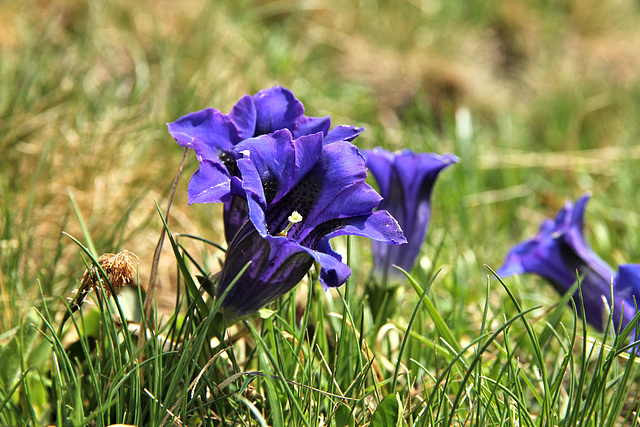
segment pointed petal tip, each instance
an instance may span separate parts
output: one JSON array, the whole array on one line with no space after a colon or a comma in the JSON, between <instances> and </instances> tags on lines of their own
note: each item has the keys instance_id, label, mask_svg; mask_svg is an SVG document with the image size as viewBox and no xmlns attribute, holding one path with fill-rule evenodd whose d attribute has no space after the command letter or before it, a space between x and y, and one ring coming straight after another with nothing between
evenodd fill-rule
<instances>
[{"instance_id":1,"label":"pointed petal tip","mask_svg":"<svg viewBox=\"0 0 640 427\"><path fill-rule=\"evenodd\" d=\"M345 265L347 264L339 263L346 267L346 269L342 268L338 269L334 268L326 268L322 267L319 277L321 283L326 292L327 291L332 288L336 288L340 286L346 282L351 275L351 270Z\"/></svg>"},{"instance_id":2,"label":"pointed petal tip","mask_svg":"<svg viewBox=\"0 0 640 427\"><path fill-rule=\"evenodd\" d=\"M450 153L442 155L442 156L446 162L450 164L459 163L461 159L456 155L451 153Z\"/></svg>"}]
</instances>

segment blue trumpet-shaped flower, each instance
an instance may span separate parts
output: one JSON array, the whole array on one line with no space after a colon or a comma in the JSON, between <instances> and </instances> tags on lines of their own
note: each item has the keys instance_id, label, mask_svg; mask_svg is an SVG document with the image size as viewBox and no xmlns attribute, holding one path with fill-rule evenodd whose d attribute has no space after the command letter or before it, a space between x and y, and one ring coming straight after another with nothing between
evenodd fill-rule
<instances>
[{"instance_id":1,"label":"blue trumpet-shaped flower","mask_svg":"<svg viewBox=\"0 0 640 427\"><path fill-rule=\"evenodd\" d=\"M516 274L533 273L547 279L560 294L566 293L574 284L579 276L582 289L575 292L573 298L579 308L581 292L587 322L601 332L604 328L607 311L613 309L612 317L616 331L625 327L636 313L636 301L640 296L640 266L633 264L620 266L618 274L592 250L584 239L584 217L589 195L584 195L574 203L569 202L559 211L554 220L546 219L542 224L536 236L515 246L509 253L504 264L496 273L502 277Z\"/></svg>"},{"instance_id":2,"label":"blue trumpet-shaped flower","mask_svg":"<svg viewBox=\"0 0 640 427\"><path fill-rule=\"evenodd\" d=\"M230 242L225 261L217 283L217 296L222 295L246 264L251 263L225 298L223 306L230 317L237 318L250 314L292 289L304 276L315 260L321 265L319 279L325 288L337 287L344 283L350 275L350 269L332 249L329 240L339 235L359 235L392 244L400 244L406 241L398 224L390 214L383 210L374 211L382 197L365 182L366 170L363 158L356 147L348 141L334 141L322 132L295 138L290 130L284 129L239 142L227 151L234 164L224 170L203 158L199 169L211 168L212 173L194 175L189 188L201 194L206 194L205 202L224 202L232 195L244 202L243 208L248 218L239 228ZM231 215L235 207L231 204Z\"/></svg>"},{"instance_id":3,"label":"blue trumpet-shaped flower","mask_svg":"<svg viewBox=\"0 0 640 427\"><path fill-rule=\"evenodd\" d=\"M169 132L182 147L188 146L194 150L200 163L200 167L192 177L188 190L189 203L210 203L219 200L224 195L224 216L226 241L230 242L247 219L248 211L244 201L237 168L235 162L239 153L233 147L248 139L285 129L289 131L294 139L304 136L319 133L323 135L325 144L340 141L350 141L362 132L362 128L347 126L338 126L330 130L330 117L305 117L303 104L288 90L279 86L260 91L252 96L246 95L237 102L228 115L212 108L188 114L168 125Z\"/></svg>"},{"instance_id":4,"label":"blue trumpet-shaped flower","mask_svg":"<svg viewBox=\"0 0 640 427\"><path fill-rule=\"evenodd\" d=\"M454 154L438 155L430 153L416 153L409 150L393 153L380 148L362 151L366 159L366 164L378 183L383 200L380 204L380 209L385 209L397 219L408 241L407 245L393 246L373 242L374 274L384 283L403 276L393 265L399 266L407 271L411 270L419 254L427 233L431 214L431 198L434 185L440 172L459 160Z\"/></svg>"}]
</instances>

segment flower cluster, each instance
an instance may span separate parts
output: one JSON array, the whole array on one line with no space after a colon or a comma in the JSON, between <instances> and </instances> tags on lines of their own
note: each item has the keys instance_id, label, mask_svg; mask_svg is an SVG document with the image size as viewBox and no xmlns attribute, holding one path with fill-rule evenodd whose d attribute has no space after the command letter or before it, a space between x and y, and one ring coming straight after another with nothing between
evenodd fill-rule
<instances>
[{"instance_id":1,"label":"flower cluster","mask_svg":"<svg viewBox=\"0 0 640 427\"><path fill-rule=\"evenodd\" d=\"M338 287L350 276L350 269L328 243L331 238L342 235L355 235L394 245L407 242L396 220L385 210L376 210L382 197L364 181L367 177L364 159L352 141L363 129L350 126L340 126L330 129L330 118L305 117L303 105L287 89L276 87L242 98L227 115L211 108L187 115L168 125L170 133L181 146L193 148L199 161L199 168L192 177L188 189L189 203L224 203L225 236L229 245L224 264L217 283L217 297L221 296L234 280L238 279L222 303L226 313L233 318L239 318L252 313L289 291L303 278L315 261L321 265L319 279L325 288ZM247 271L238 276L247 264Z\"/></svg>"},{"instance_id":2,"label":"flower cluster","mask_svg":"<svg viewBox=\"0 0 640 427\"><path fill-rule=\"evenodd\" d=\"M504 264L497 272L499 276L504 277L516 274L533 273L545 278L551 283L558 292L565 293L575 284L576 280L580 279L580 288L572 297L578 308L578 313L581 314L580 303L581 297L587 322L601 332L608 317L608 313L612 311L612 318L616 333L625 328L636 314L636 308L640 298L640 265L634 264L620 265L617 273L592 250L585 240L584 233L584 218L589 195L584 195L574 203L568 201L553 220L547 218L542 224L537 235L515 246L509 253Z\"/></svg>"},{"instance_id":3,"label":"flower cluster","mask_svg":"<svg viewBox=\"0 0 640 427\"><path fill-rule=\"evenodd\" d=\"M335 236L350 235L367 237L373 241L373 280L367 287L372 308L379 318L384 318L386 305L393 309L393 294L402 276L396 266L408 271L413 268L427 233L431 214L431 197L436 180L442 171L459 160L452 154L415 153L409 150L393 153L380 148L360 152L352 142L364 129L343 125L332 128L330 118L306 116L301 102L287 89L278 86L241 98L227 115L211 108L188 114L168 125L169 132L180 146L194 149L200 168L192 175L188 188L188 203L224 203L223 218L227 244L226 259L214 287L209 289L218 298L226 295L221 307L232 320L253 313L291 290L307 273L315 262L319 266L318 279L327 290L344 284L352 272L330 245L330 240ZM616 332L628 326L635 314L640 291L640 264L621 265L616 272L591 249L584 239L584 215L589 196L583 196L574 204L569 201L553 220L545 220L536 236L515 246L497 273L503 277L531 272L544 277L561 293L567 293L579 278L580 288L572 297L577 306L583 305L587 322L602 332L610 312ZM380 194L366 183L368 168L377 182Z\"/></svg>"}]
</instances>

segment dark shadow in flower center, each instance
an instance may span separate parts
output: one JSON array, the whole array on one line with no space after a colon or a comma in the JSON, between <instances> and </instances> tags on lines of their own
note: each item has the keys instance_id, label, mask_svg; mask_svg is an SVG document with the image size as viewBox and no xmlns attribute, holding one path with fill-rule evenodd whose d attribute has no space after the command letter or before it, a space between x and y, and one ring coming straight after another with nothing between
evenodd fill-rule
<instances>
[{"instance_id":1,"label":"dark shadow in flower center","mask_svg":"<svg viewBox=\"0 0 640 427\"><path fill-rule=\"evenodd\" d=\"M236 177L240 176L240 172L237 166L236 159L234 155L233 155L231 151L219 151L218 157L226 167L231 177L232 176L236 176Z\"/></svg>"},{"instance_id":2,"label":"dark shadow in flower center","mask_svg":"<svg viewBox=\"0 0 640 427\"><path fill-rule=\"evenodd\" d=\"M267 207L266 218L268 233L272 235L276 235L282 231L289 223L288 217L293 211L297 211L303 218L301 222L293 226L288 234L288 238L295 239L299 231L304 229L304 225L319 195L321 188L319 181L309 173L304 178L297 183L282 199L275 204Z\"/></svg>"},{"instance_id":3,"label":"dark shadow in flower center","mask_svg":"<svg viewBox=\"0 0 640 427\"><path fill-rule=\"evenodd\" d=\"M264 176L261 176L261 180L263 185L263 190L265 195L265 199L268 206L272 202L277 192L278 183L276 179L269 173L265 173Z\"/></svg>"},{"instance_id":4,"label":"dark shadow in flower center","mask_svg":"<svg viewBox=\"0 0 640 427\"><path fill-rule=\"evenodd\" d=\"M344 219L332 219L322 223L315 227L313 231L306 236L300 243L303 246L311 248L315 247L319 241L321 239L328 234L340 228L344 223Z\"/></svg>"}]
</instances>

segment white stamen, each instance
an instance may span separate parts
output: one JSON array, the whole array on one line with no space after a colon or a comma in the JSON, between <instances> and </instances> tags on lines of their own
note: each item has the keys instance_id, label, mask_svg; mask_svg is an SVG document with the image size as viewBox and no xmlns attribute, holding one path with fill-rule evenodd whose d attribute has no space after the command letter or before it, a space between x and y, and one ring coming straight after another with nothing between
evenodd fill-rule
<instances>
[{"instance_id":1,"label":"white stamen","mask_svg":"<svg viewBox=\"0 0 640 427\"><path fill-rule=\"evenodd\" d=\"M303 219L302 215L300 215L297 211L293 211L291 215L288 217L289 223L283 231L278 234L278 236L285 237L286 237L288 232L289 232L293 225L302 221Z\"/></svg>"},{"instance_id":2,"label":"white stamen","mask_svg":"<svg viewBox=\"0 0 640 427\"><path fill-rule=\"evenodd\" d=\"M290 222L290 223L294 224L302 221L303 218L301 214L300 215L297 211L293 211L291 215L287 218Z\"/></svg>"}]
</instances>

